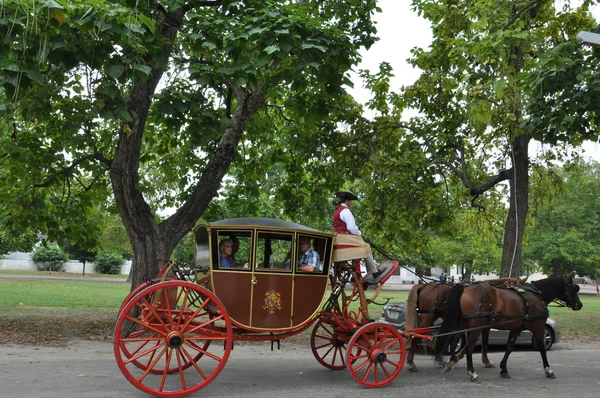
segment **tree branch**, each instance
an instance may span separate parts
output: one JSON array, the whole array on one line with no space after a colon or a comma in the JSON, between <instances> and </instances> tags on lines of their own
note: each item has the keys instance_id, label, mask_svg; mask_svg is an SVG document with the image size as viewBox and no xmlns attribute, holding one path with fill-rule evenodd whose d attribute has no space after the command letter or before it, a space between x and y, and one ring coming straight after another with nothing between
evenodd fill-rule
<instances>
[{"instance_id":1,"label":"tree branch","mask_svg":"<svg viewBox=\"0 0 600 398\"><path fill-rule=\"evenodd\" d=\"M48 187L52 185L60 176L70 176L75 169L80 165L89 160L97 160L105 164L110 168L111 161L107 159L102 155L98 153L93 153L74 160L70 165L59 170L54 170L51 174L48 179L43 182L38 184L34 184L34 187L39 188Z\"/></svg>"},{"instance_id":2,"label":"tree branch","mask_svg":"<svg viewBox=\"0 0 600 398\"><path fill-rule=\"evenodd\" d=\"M504 25L503 30L507 30L524 12L530 9L533 9L534 6L541 5L542 0L532 0L524 6L521 10L517 11L509 21Z\"/></svg>"}]
</instances>

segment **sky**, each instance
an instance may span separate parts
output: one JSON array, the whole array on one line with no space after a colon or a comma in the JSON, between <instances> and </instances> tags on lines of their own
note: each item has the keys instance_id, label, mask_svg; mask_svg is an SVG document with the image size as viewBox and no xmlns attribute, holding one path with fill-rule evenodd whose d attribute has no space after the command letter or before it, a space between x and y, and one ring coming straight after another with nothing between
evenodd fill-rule
<instances>
[{"instance_id":1,"label":"sky","mask_svg":"<svg viewBox=\"0 0 600 398\"><path fill-rule=\"evenodd\" d=\"M432 36L428 21L424 20L411 10L411 0L378 0L378 6L382 9L382 13L376 14L377 27L380 40L368 50L363 52L363 60L357 69L367 69L373 72L377 71L380 63L385 61L390 63L394 71L395 76L391 81L392 90L397 91L404 85L410 85L418 78L421 72L407 63L406 59L411 57L410 50L415 47L427 48L432 40ZM369 93L363 88L360 79L354 78L355 86L351 92L360 102L366 102ZM600 161L600 144L588 142L583 146L586 155ZM600 22L600 6L595 6L591 12ZM558 0L555 2L559 5L564 1ZM578 2L573 0L572 4Z\"/></svg>"}]
</instances>

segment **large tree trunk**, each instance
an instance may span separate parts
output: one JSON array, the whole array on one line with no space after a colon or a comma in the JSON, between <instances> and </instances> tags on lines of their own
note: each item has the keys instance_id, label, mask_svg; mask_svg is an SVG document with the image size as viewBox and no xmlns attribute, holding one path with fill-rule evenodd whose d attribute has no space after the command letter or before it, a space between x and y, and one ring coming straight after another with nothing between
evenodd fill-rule
<instances>
[{"instance_id":1,"label":"large tree trunk","mask_svg":"<svg viewBox=\"0 0 600 398\"><path fill-rule=\"evenodd\" d=\"M128 107L137 118L128 123L129 133L122 127L119 136L119 140L110 171L112 186L119 212L132 245L134 254L131 277L132 289L156 276L159 268L169 260L171 254L179 241L189 232L217 192L224 177L236 153L236 149L245 128L250 119L265 102L267 87L260 85L251 93L230 82L225 82L236 96L235 109L231 118L232 123L224 132L215 150L210 154L210 158L190 197L171 217L157 225L154 215L138 188L140 151L151 99L166 68L173 49L173 44L184 18L184 7L180 7L177 11L169 12L168 17L160 26L161 35L167 39L163 46L162 63L157 63L152 59L147 60L148 65L154 66L147 81L138 81L133 85L128 102Z\"/></svg>"},{"instance_id":2,"label":"large tree trunk","mask_svg":"<svg viewBox=\"0 0 600 398\"><path fill-rule=\"evenodd\" d=\"M510 185L510 204L505 229L504 237L501 270L501 277L520 277L523 236L528 209L529 167L528 146L530 139L528 135L520 135L513 140L511 148L512 148L513 164L511 176L509 179Z\"/></svg>"}]
</instances>

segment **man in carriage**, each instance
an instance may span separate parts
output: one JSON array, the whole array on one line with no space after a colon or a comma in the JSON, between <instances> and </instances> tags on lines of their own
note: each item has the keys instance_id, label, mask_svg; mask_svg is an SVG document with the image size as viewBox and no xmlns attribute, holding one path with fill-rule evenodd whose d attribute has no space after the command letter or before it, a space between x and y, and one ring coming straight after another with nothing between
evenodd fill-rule
<instances>
[{"instance_id":1,"label":"man in carriage","mask_svg":"<svg viewBox=\"0 0 600 398\"><path fill-rule=\"evenodd\" d=\"M335 193L337 204L336 209L333 214L333 229L336 234L334 250L334 262L363 258L367 267L367 272L363 279L370 284L377 284L388 274L391 268L385 265L377 266L373 257L370 246L363 240L361 231L356 225L355 219L350 209L353 200L358 200L357 196L350 192L343 191Z\"/></svg>"}]
</instances>

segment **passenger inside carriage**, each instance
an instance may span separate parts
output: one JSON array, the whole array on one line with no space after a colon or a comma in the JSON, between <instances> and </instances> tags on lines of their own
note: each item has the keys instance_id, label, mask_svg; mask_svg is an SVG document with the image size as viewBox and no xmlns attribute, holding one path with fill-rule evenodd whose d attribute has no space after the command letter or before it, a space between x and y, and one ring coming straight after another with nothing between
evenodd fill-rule
<instances>
[{"instance_id":1,"label":"passenger inside carriage","mask_svg":"<svg viewBox=\"0 0 600 398\"><path fill-rule=\"evenodd\" d=\"M311 272L320 271L319 267L320 265L320 256L316 251L311 248L311 242L309 238L301 236L298 243L299 244L298 251L299 255L297 263L297 270L305 272Z\"/></svg>"}]
</instances>

